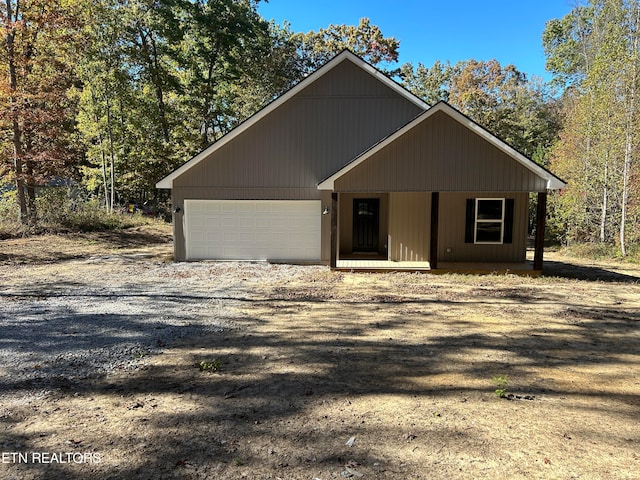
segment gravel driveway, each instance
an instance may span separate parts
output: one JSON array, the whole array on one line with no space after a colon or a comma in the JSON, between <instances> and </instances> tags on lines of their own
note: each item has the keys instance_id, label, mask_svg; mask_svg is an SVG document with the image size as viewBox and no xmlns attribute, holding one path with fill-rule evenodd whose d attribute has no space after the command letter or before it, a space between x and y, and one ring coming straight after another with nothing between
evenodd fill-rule
<instances>
[{"instance_id":1,"label":"gravel driveway","mask_svg":"<svg viewBox=\"0 0 640 480\"><path fill-rule=\"evenodd\" d=\"M6 275L0 289L0 398L4 404L27 401L35 396L41 396L58 387L68 386L80 380L103 375L114 370L135 370L146 364L148 356L161 351L179 338L201 335L229 328L233 313L229 305L246 295L247 276L275 275L276 270L268 265L142 262L134 256L100 256L85 260L27 269L18 267L11 277ZM77 277L77 268L87 273L81 283ZM296 267L288 267L284 269L284 275ZM278 274L283 275L283 269L278 269Z\"/></svg>"}]
</instances>

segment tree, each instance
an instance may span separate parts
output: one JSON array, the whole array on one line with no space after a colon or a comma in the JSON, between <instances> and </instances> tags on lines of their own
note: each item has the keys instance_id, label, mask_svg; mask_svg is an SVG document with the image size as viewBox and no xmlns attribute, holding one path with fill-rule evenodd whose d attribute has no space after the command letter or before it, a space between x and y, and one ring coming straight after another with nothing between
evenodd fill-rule
<instances>
[{"instance_id":1,"label":"tree","mask_svg":"<svg viewBox=\"0 0 640 480\"><path fill-rule=\"evenodd\" d=\"M393 37L385 37L378 26L371 25L369 18L362 18L357 26L349 25L331 25L327 28L316 32L312 31L305 34L301 33L296 35L296 39L299 44L299 55L303 59L305 74L314 71L344 49L348 49L360 56L373 65L397 62L400 42Z\"/></svg>"},{"instance_id":2,"label":"tree","mask_svg":"<svg viewBox=\"0 0 640 480\"><path fill-rule=\"evenodd\" d=\"M226 85L224 96L230 99L229 108L232 113L230 120L237 122L247 118L269 102L293 86L304 77L305 71L304 61L299 55L297 37L291 30L288 24L280 25L270 22L268 29L269 40L261 46L260 54L246 63L239 77Z\"/></svg>"},{"instance_id":3,"label":"tree","mask_svg":"<svg viewBox=\"0 0 640 480\"><path fill-rule=\"evenodd\" d=\"M36 187L45 183L57 175L65 175L76 164L78 152L74 145L73 135L75 104L69 95L75 83L74 66L81 51L82 13L82 2L45 0L5 0L0 11L0 35L4 41L0 61L4 74L0 79L0 168L9 173L16 186L21 222L35 225L37 221L36 200Z\"/></svg>"},{"instance_id":4,"label":"tree","mask_svg":"<svg viewBox=\"0 0 640 480\"><path fill-rule=\"evenodd\" d=\"M236 85L242 80L250 85L248 78L259 71L254 65L262 61L270 47L269 25L256 14L256 2L245 0L101 0L95 2L89 51L80 66L84 86L81 98L82 111L77 120L91 161L85 170L87 186L104 191L106 208L112 208L115 198L145 200L156 195L155 182L167 174L183 161L229 130L244 114L238 110Z\"/></svg>"},{"instance_id":5,"label":"tree","mask_svg":"<svg viewBox=\"0 0 640 480\"><path fill-rule=\"evenodd\" d=\"M554 168L565 173L569 186L564 195L558 199L559 220L570 224L567 241L597 241L618 244L622 255L627 255L627 243L638 240L638 230L630 240L627 229L637 224L639 186L637 181L638 157L638 131L640 127L640 117L638 113L640 7L637 1L619 0L593 0L586 5L575 9L561 20L549 21L543 37L547 59L547 67L555 76L556 80L571 86L566 94L565 123L560 142L555 148L553 158Z\"/></svg>"},{"instance_id":6,"label":"tree","mask_svg":"<svg viewBox=\"0 0 640 480\"><path fill-rule=\"evenodd\" d=\"M271 37L268 23L257 13L256 2L241 0L196 1L188 11L190 18L181 49L184 53L187 69L185 73L184 91L191 114L197 123L196 127L201 135L200 146L203 148L227 132L245 116L236 110L238 92L234 87L250 78L254 79L254 75L263 74L255 68L263 64L265 56L269 55Z\"/></svg>"},{"instance_id":7,"label":"tree","mask_svg":"<svg viewBox=\"0 0 640 480\"><path fill-rule=\"evenodd\" d=\"M400 70L399 77L402 83L405 87L430 105L433 105L439 101L445 101L449 102L451 83L454 71L449 62L443 63L437 59L432 67L427 67L420 63L415 68L411 63L407 63L402 66Z\"/></svg>"},{"instance_id":8,"label":"tree","mask_svg":"<svg viewBox=\"0 0 640 480\"><path fill-rule=\"evenodd\" d=\"M559 126L559 122L556 103L548 86L538 79L530 80L512 64L504 67L496 60L481 61L472 60L462 61L453 66L437 61L429 68L420 64L416 69L410 64L404 64L399 75L404 86L430 104L445 100L518 150L542 164L546 162L545 153L555 140Z\"/></svg>"},{"instance_id":9,"label":"tree","mask_svg":"<svg viewBox=\"0 0 640 480\"><path fill-rule=\"evenodd\" d=\"M90 191L102 190L106 211L113 212L116 194L116 163L123 149L122 142L124 135L122 131L123 122L119 121L116 113L118 105L125 99L132 104L131 78L124 62L124 53L122 47L119 16L116 14L115 1L104 0L92 4L91 17L95 21L87 27L89 46L78 68L79 77L83 83L77 120L77 124L86 148L87 162L82 172L83 180Z\"/></svg>"}]
</instances>

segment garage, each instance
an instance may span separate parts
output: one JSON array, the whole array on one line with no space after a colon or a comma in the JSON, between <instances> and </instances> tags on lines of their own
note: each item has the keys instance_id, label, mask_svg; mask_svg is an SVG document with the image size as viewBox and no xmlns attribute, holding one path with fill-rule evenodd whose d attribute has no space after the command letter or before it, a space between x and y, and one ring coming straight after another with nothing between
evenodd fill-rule
<instances>
[{"instance_id":1,"label":"garage","mask_svg":"<svg viewBox=\"0 0 640 480\"><path fill-rule=\"evenodd\" d=\"M199 260L203 259L317 262L321 259L321 202L302 200L289 201L281 200L184 200L184 226L187 260Z\"/></svg>"}]
</instances>

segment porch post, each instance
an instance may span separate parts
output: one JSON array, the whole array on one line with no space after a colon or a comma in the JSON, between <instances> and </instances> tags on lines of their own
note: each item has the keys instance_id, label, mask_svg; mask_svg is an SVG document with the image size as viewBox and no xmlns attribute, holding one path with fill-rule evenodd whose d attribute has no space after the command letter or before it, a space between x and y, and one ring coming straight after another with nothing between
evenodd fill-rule
<instances>
[{"instance_id":1,"label":"porch post","mask_svg":"<svg viewBox=\"0 0 640 480\"><path fill-rule=\"evenodd\" d=\"M337 234L338 226L338 193L332 191L331 196L331 236L330 243L331 247L330 266L334 270L337 266L337 256L338 238Z\"/></svg>"},{"instance_id":2,"label":"porch post","mask_svg":"<svg viewBox=\"0 0 640 480\"><path fill-rule=\"evenodd\" d=\"M439 192L432 192L431 205L430 232L430 269L437 269L438 265L438 234L439 212Z\"/></svg>"},{"instance_id":3,"label":"porch post","mask_svg":"<svg viewBox=\"0 0 640 480\"><path fill-rule=\"evenodd\" d=\"M534 255L534 270L542 270L543 264L544 243L547 207L547 192L538 192L538 198L536 220L535 252Z\"/></svg>"}]
</instances>

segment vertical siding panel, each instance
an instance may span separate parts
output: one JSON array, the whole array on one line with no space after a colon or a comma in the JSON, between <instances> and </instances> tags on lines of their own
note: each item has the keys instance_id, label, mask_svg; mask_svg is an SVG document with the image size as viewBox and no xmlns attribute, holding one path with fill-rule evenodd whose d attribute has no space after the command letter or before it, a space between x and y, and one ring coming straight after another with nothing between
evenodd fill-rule
<instances>
[{"instance_id":1,"label":"vertical siding panel","mask_svg":"<svg viewBox=\"0 0 640 480\"><path fill-rule=\"evenodd\" d=\"M525 260L527 234L526 230L528 210L528 193L520 192L514 193L478 191L466 193L462 192L441 194L441 219L439 225L441 241L438 248L440 261L475 262L521 262ZM513 244L484 245L464 244L465 207L466 198L483 198L481 197L510 198L515 199ZM447 247L452 249L451 255L446 253Z\"/></svg>"},{"instance_id":2,"label":"vertical siding panel","mask_svg":"<svg viewBox=\"0 0 640 480\"><path fill-rule=\"evenodd\" d=\"M292 190L314 188L315 184L333 173L366 149L420 113L420 108L348 60L339 65L228 143L212 153L209 158L190 169L174 181L174 186L203 187L217 187L214 199L233 188L243 187L254 188L241 194L253 196L259 187L261 195L268 195L268 190L275 194L282 186Z\"/></svg>"},{"instance_id":3,"label":"vertical siding panel","mask_svg":"<svg viewBox=\"0 0 640 480\"><path fill-rule=\"evenodd\" d=\"M395 261L425 261L429 259L429 227L430 193L424 192L404 192L391 194L390 211L390 221L389 234L392 242L389 246L390 258Z\"/></svg>"},{"instance_id":4,"label":"vertical siding panel","mask_svg":"<svg viewBox=\"0 0 640 480\"><path fill-rule=\"evenodd\" d=\"M442 156L443 154L439 142L436 141L437 132L437 123L436 128L428 129L425 137L427 141L425 148L425 155L428 159L428 167L425 179L430 179L436 182L441 183L438 178L437 164L438 165L442 163Z\"/></svg>"},{"instance_id":5,"label":"vertical siding panel","mask_svg":"<svg viewBox=\"0 0 640 480\"><path fill-rule=\"evenodd\" d=\"M426 119L336 181L336 188L356 191L365 189L373 191L406 191L410 190L435 191L536 191L545 187L545 181L512 158L441 111ZM388 173L392 164L394 175Z\"/></svg>"},{"instance_id":6,"label":"vertical siding panel","mask_svg":"<svg viewBox=\"0 0 640 480\"><path fill-rule=\"evenodd\" d=\"M450 142L462 146L461 151L456 151L450 147L445 147L452 151L451 155L455 157L454 162L457 168L459 174L456 178L454 184L450 186L449 190L460 190L466 184L473 181L473 177L469 176L468 168L464 168L464 164L468 164L477 165L477 159L480 153L470 145L470 138L465 132L455 128L451 119L446 119L447 128L451 130ZM475 179L482 179L483 172L479 172Z\"/></svg>"}]
</instances>

